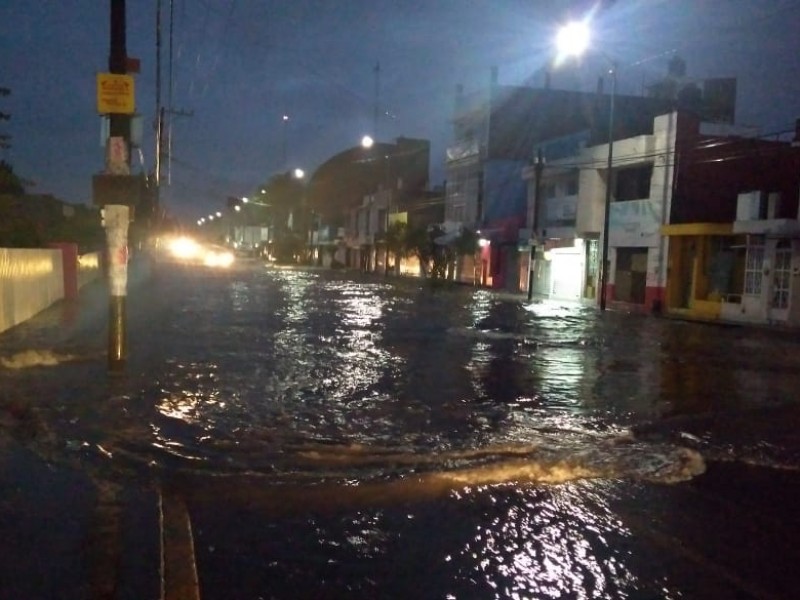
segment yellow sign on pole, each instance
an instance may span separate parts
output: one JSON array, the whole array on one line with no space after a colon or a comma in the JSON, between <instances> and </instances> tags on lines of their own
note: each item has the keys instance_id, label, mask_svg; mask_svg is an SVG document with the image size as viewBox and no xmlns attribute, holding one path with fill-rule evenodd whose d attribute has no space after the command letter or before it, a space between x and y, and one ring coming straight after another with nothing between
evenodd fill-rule
<instances>
[{"instance_id":1,"label":"yellow sign on pole","mask_svg":"<svg viewBox=\"0 0 800 600\"><path fill-rule=\"evenodd\" d=\"M134 81L133 77L129 75L104 73L97 73L97 109L100 114L133 114L135 110Z\"/></svg>"}]
</instances>

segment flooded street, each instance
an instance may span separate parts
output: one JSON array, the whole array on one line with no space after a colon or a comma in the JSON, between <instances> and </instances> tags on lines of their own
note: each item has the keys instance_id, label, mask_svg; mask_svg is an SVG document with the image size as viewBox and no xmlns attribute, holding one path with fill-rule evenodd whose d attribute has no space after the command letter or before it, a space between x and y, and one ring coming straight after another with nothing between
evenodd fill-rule
<instances>
[{"instance_id":1,"label":"flooded street","mask_svg":"<svg viewBox=\"0 0 800 600\"><path fill-rule=\"evenodd\" d=\"M79 308L59 306L0 336L0 421L7 455L31 462L31 491L63 473L82 473L91 481L81 493L90 499L109 494L122 513L122 540L116 549L86 543L88 557L140 551L145 558L121 568L122 580L157 566L156 493L179 499L190 519L201 598L793 598L800 516L800 437L800 336L784 332L693 323L610 312L569 304L539 303L469 287L431 286L428 282L316 270L267 268L253 264L217 272L159 264L153 276L131 285L128 301L129 359L126 377L107 377L104 290L87 290ZM15 520L12 510L32 494L8 483L18 464L8 458L3 481L8 487L0 521L5 540L49 539L35 515ZM18 580L38 576L34 560L21 555L0 568L0 597L19 597L42 588ZM90 558L71 556L79 575L64 576L59 598L88 597L85 580L95 581ZM50 516L53 537L68 539L63 520Z\"/></svg>"}]
</instances>

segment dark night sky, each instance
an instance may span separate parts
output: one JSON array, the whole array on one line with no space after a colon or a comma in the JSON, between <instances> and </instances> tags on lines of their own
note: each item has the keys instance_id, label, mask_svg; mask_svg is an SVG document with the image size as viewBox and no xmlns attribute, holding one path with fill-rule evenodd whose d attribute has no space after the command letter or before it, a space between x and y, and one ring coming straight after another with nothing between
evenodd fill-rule
<instances>
[{"instance_id":1,"label":"dark night sky","mask_svg":"<svg viewBox=\"0 0 800 600\"><path fill-rule=\"evenodd\" d=\"M173 107L194 111L194 116L174 119L172 184L165 194L168 211L192 219L221 206L225 196L250 194L266 177L287 167L301 166L309 172L333 154L356 144L362 135L372 131L376 60L381 66L379 139L388 140L401 135L432 140L432 180L439 184L444 178L443 162L456 83L464 84L467 92L488 83L491 65L499 66L501 84L542 83L542 68L551 58L555 28L569 15L581 15L594 4L586 1L529 0L174 0ZM0 152L23 177L37 182L32 191L52 194L71 202L89 202L91 174L103 168L99 118L95 112L95 73L107 70L109 2L98 0L4 0L0 5L0 86L12 88L12 96L0 99L0 110L14 115L0 129L13 135L13 149ZM800 110L800 0L606 0L594 18L595 45L620 63L620 92L635 93L666 72L666 64L674 51L685 59L692 78L737 76L739 88L737 119L742 124L759 126L763 133L791 129ZM142 59L142 72L137 77L137 111L145 117L144 164L153 168L152 124L155 110L155 0L128 0L128 54ZM597 53L554 73L552 87L593 90L605 64ZM287 164L283 165L283 114L289 114ZM164 85L166 89L168 28L164 18Z\"/></svg>"}]
</instances>

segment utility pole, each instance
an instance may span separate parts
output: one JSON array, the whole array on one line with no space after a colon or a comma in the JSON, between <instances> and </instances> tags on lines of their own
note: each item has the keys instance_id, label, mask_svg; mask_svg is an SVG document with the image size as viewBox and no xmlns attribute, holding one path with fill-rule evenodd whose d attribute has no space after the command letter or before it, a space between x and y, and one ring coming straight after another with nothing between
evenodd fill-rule
<instances>
[{"instance_id":1,"label":"utility pole","mask_svg":"<svg viewBox=\"0 0 800 600\"><path fill-rule=\"evenodd\" d=\"M166 109L162 108L162 113L166 113L168 115L167 142L167 147L166 151L167 157L167 184L171 185L172 181L171 177L172 151L172 121L173 117L191 117L195 114L193 110L175 109L168 108Z\"/></svg>"},{"instance_id":2,"label":"utility pole","mask_svg":"<svg viewBox=\"0 0 800 600\"><path fill-rule=\"evenodd\" d=\"M124 371L127 358L126 323L126 301L128 270L128 230L132 215L132 208L140 201L141 181L130 173L131 133L131 116L135 110L134 81L128 73L128 59L126 47L126 11L125 0L110 0L110 46L108 62L108 73L97 74L97 98L98 112L109 117L109 137L106 143L105 158L105 171L92 177L93 203L102 207L103 223L106 232L109 288L108 367L110 374L120 374Z\"/></svg>"},{"instance_id":3,"label":"utility pole","mask_svg":"<svg viewBox=\"0 0 800 600\"><path fill-rule=\"evenodd\" d=\"M535 256L537 249L538 236L537 235L537 215L540 209L541 191L541 181L544 164L543 154L540 147L537 151L536 162L534 168L534 203L531 224L531 236L532 240L530 250L528 279L527 300L531 301L533 297L533 287L535 267Z\"/></svg>"},{"instance_id":4,"label":"utility pole","mask_svg":"<svg viewBox=\"0 0 800 600\"><path fill-rule=\"evenodd\" d=\"M126 311L127 275L128 252L127 239L130 220L130 206L110 204L104 208L104 215L108 248L110 286L108 356L108 364L110 373L120 373L124 370L127 357ZM126 7L125 0L111 0L109 71L113 74L127 74L126 24ZM120 162L122 175L130 175L130 115L111 113L110 118L110 133L109 146L120 145L125 152ZM106 171L114 171L113 159L109 158Z\"/></svg>"},{"instance_id":5,"label":"utility pole","mask_svg":"<svg viewBox=\"0 0 800 600\"><path fill-rule=\"evenodd\" d=\"M373 133L373 136L376 141L379 139L379 134L378 130L380 107L380 63L377 61L373 70L375 79L374 86L375 86L374 95Z\"/></svg>"},{"instance_id":6,"label":"utility pole","mask_svg":"<svg viewBox=\"0 0 800 600\"><path fill-rule=\"evenodd\" d=\"M159 201L160 189L162 146L163 124L163 115L161 103L161 15L162 11L161 4L161 0L157 0L156 11L156 71L155 76L156 126L155 171L156 198L157 205Z\"/></svg>"},{"instance_id":7,"label":"utility pole","mask_svg":"<svg viewBox=\"0 0 800 600\"><path fill-rule=\"evenodd\" d=\"M285 112L282 117L282 169L285 170L287 169L287 157L288 135L288 125L290 118Z\"/></svg>"}]
</instances>

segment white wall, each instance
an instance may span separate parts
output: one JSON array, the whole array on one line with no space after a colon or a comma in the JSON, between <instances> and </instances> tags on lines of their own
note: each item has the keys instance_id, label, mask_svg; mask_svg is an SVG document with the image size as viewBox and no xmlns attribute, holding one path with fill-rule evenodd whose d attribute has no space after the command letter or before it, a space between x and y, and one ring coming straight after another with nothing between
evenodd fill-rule
<instances>
[{"instance_id":1,"label":"white wall","mask_svg":"<svg viewBox=\"0 0 800 600\"><path fill-rule=\"evenodd\" d=\"M64 296L62 251L54 249L0 249L0 331L4 331L36 314Z\"/></svg>"},{"instance_id":2,"label":"white wall","mask_svg":"<svg viewBox=\"0 0 800 600\"><path fill-rule=\"evenodd\" d=\"M99 252L78 255L78 289L98 278L101 274L100 268L101 264L101 253Z\"/></svg>"}]
</instances>

